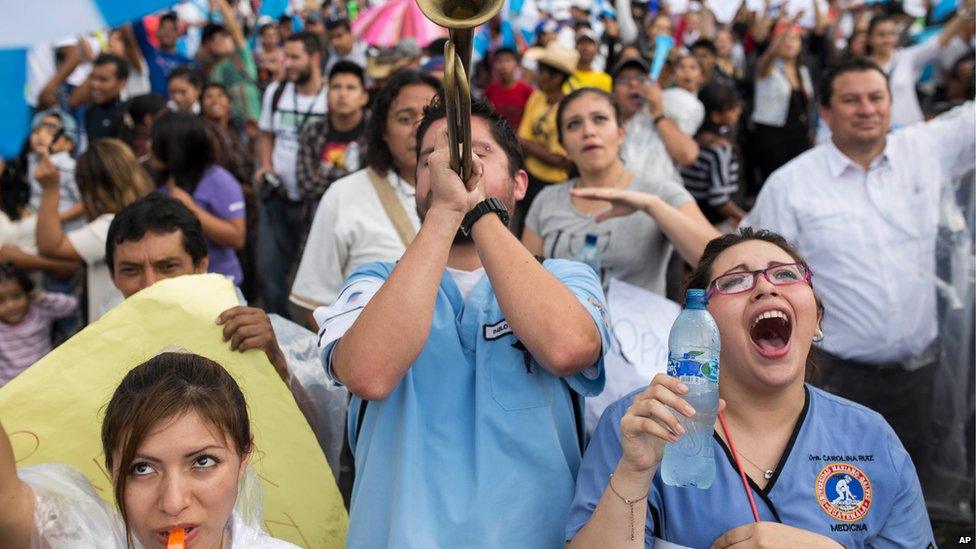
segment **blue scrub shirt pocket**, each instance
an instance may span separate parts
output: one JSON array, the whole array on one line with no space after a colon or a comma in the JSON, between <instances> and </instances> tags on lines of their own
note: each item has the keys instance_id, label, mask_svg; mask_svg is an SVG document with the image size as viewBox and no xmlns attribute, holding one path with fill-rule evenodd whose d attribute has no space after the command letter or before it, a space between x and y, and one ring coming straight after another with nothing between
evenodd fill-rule
<instances>
[{"instance_id":1,"label":"blue scrub shirt pocket","mask_svg":"<svg viewBox=\"0 0 976 549\"><path fill-rule=\"evenodd\" d=\"M517 341L510 336L487 344L504 348L493 351L494 359L489 362L489 378L491 395L494 401L506 411L517 411L550 406L552 402L552 388L554 377L545 370L532 358L530 372L526 369L523 352L511 346Z\"/></svg>"}]
</instances>

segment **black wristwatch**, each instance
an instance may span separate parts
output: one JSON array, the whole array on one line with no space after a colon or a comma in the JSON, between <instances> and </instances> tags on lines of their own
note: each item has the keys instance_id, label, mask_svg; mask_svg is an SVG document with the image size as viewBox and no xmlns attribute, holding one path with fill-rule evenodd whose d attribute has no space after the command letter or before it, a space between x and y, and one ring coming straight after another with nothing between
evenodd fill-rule
<instances>
[{"instance_id":1,"label":"black wristwatch","mask_svg":"<svg viewBox=\"0 0 976 549\"><path fill-rule=\"evenodd\" d=\"M509 214L506 206L500 199L492 197L485 200L479 203L465 215L460 226L460 230L465 236L469 236L474 225L483 215L490 213L496 213L504 225L508 226L509 220Z\"/></svg>"}]
</instances>

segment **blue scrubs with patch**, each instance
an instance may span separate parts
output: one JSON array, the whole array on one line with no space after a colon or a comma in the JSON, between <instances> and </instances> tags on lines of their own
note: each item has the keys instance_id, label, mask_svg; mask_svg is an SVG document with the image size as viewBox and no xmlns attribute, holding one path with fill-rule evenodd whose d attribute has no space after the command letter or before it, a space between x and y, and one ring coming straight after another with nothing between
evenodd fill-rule
<instances>
[{"instance_id":1,"label":"blue scrubs with patch","mask_svg":"<svg viewBox=\"0 0 976 549\"><path fill-rule=\"evenodd\" d=\"M543 266L573 292L598 326L603 346L598 362L577 375L562 379L549 373L531 358L508 326L487 277L482 278L465 301L449 273L442 276L428 343L394 391L385 400L368 402L359 425L362 400L353 396L350 402L348 432L356 469L347 542L350 548L436 548L440 547L535 548L562 547L567 511L572 500L583 448L582 397L600 394L605 381L602 358L609 341L604 298L599 280L589 267L572 261L546 260ZM394 264L370 263L359 268L346 280L346 287L364 277L386 280ZM327 345L324 356L327 362L336 342Z\"/></svg>"},{"instance_id":2,"label":"blue scrubs with patch","mask_svg":"<svg viewBox=\"0 0 976 549\"><path fill-rule=\"evenodd\" d=\"M805 406L787 448L765 490L749 481L761 520L778 522L832 538L847 548L921 548L936 546L916 472L909 456L892 429L879 414L860 405L807 385ZM689 547L708 547L728 530L754 522L737 468L725 444L715 434L713 441L716 469L715 481L708 490L665 486L659 472L654 478L648 500L645 534L646 546L652 547L654 537ZM567 525L566 540L570 539L587 523L607 485L608 479L621 458L620 423L634 397L642 392L641 388L606 409L588 447L577 480L577 489Z\"/></svg>"}]
</instances>

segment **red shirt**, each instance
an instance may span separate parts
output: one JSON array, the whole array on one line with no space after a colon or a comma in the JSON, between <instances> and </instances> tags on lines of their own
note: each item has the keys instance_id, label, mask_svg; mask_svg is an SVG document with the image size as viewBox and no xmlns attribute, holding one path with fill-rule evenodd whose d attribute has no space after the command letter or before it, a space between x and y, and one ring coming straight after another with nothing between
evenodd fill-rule
<instances>
[{"instance_id":1,"label":"red shirt","mask_svg":"<svg viewBox=\"0 0 976 549\"><path fill-rule=\"evenodd\" d=\"M485 87L485 97L491 103L495 110L505 118L513 129L517 130L521 121L527 100L534 90L531 86L522 81L517 81L512 87L505 89L501 84L494 82Z\"/></svg>"}]
</instances>

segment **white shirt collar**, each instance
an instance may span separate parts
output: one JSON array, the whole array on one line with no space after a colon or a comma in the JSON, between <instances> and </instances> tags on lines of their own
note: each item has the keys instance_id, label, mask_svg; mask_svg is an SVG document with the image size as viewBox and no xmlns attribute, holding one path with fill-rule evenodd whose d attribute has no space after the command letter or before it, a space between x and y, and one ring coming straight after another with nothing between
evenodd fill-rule
<instances>
[{"instance_id":1,"label":"white shirt collar","mask_svg":"<svg viewBox=\"0 0 976 549\"><path fill-rule=\"evenodd\" d=\"M839 177L849 168L854 168L858 170L864 171L859 164L855 162L842 152L835 144L833 140L829 140L826 145L827 161L831 177L835 179ZM886 139L885 147L882 153L872 160L869 170L878 166L883 162L887 162L890 157L891 139Z\"/></svg>"}]
</instances>

